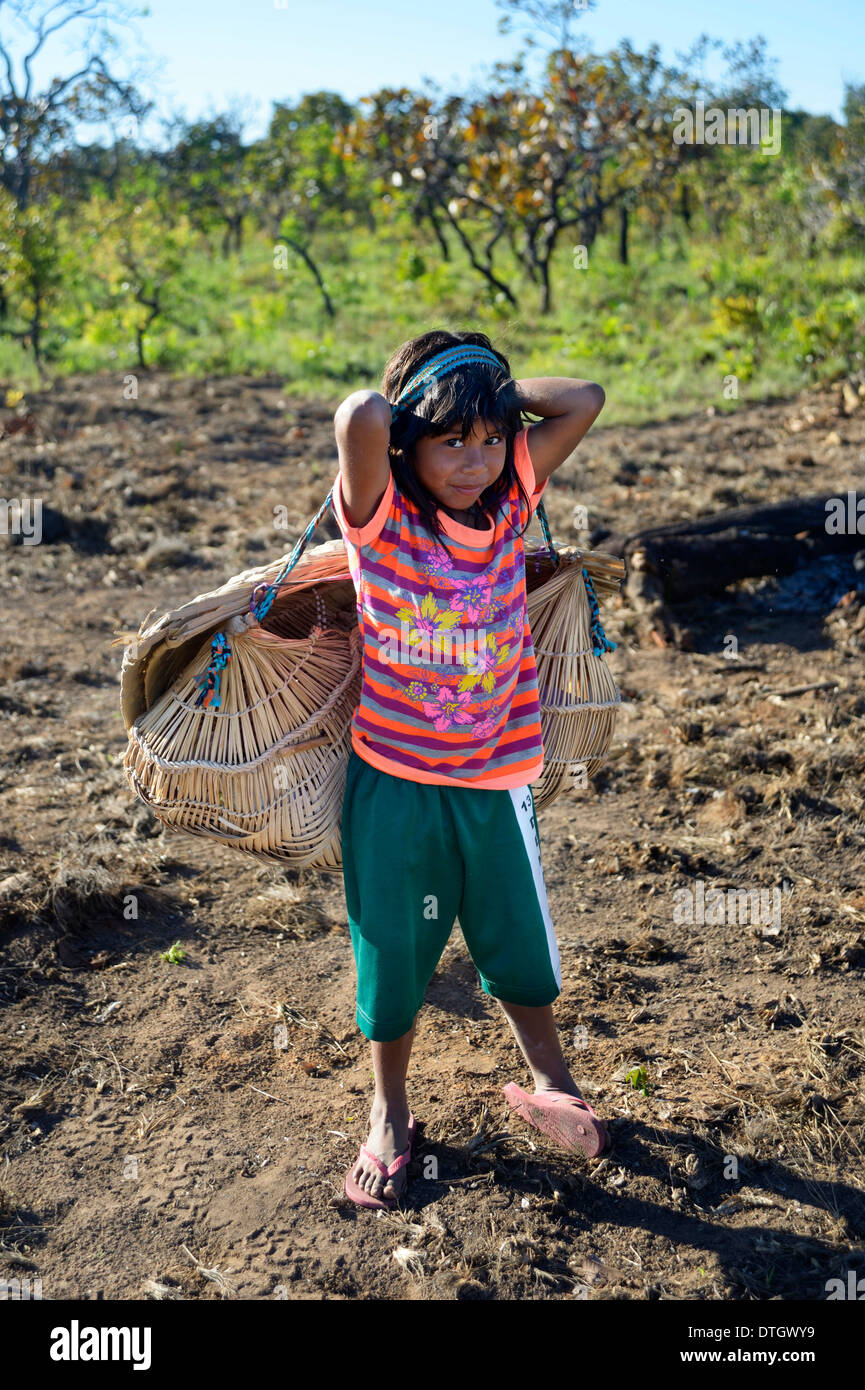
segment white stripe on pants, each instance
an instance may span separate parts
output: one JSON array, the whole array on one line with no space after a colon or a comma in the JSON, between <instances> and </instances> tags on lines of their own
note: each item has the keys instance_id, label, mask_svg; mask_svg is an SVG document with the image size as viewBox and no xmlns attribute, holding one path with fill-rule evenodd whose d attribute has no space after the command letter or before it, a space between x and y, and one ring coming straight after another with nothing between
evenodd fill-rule
<instances>
[{"instance_id":1,"label":"white stripe on pants","mask_svg":"<svg viewBox=\"0 0 865 1390\"><path fill-rule=\"evenodd\" d=\"M551 963L559 990L562 986L560 958L547 898L543 872L539 837L530 785L520 788L509 789L512 802L532 870L538 901L544 920Z\"/></svg>"}]
</instances>

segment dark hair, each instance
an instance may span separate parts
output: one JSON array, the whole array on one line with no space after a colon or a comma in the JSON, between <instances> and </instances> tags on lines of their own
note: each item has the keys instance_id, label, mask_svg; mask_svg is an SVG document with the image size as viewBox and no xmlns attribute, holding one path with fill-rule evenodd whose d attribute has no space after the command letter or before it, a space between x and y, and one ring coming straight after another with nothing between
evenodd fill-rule
<instances>
[{"instance_id":1,"label":"dark hair","mask_svg":"<svg viewBox=\"0 0 865 1390\"><path fill-rule=\"evenodd\" d=\"M496 425L506 439L506 458L501 474L481 495L479 504L493 514L503 503L515 480L528 512L531 502L517 473L514 460L514 437L523 427L523 414L507 358L497 350L483 332L451 332L437 328L404 343L389 359L382 376L381 392L391 403L424 364L443 350L465 344L480 345L492 351L502 364L501 370L486 362L467 365L430 384L422 400L396 416L391 427L389 457L398 488L416 504L427 527L445 549L444 532L436 513L439 502L417 476L414 465L414 446L421 437L442 435L459 429L463 440L471 433L477 418Z\"/></svg>"}]
</instances>

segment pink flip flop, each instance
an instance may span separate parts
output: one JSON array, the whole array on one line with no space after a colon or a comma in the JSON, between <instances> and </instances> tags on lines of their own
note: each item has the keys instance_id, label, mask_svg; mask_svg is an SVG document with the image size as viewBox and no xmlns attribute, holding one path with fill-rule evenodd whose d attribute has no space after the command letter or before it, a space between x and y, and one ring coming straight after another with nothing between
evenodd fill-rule
<instances>
[{"instance_id":1,"label":"pink flip flop","mask_svg":"<svg viewBox=\"0 0 865 1390\"><path fill-rule=\"evenodd\" d=\"M410 1112L408 1131L408 1143L406 1148L389 1167L364 1144L361 1145L359 1156L365 1155L373 1160L385 1178L390 1178L410 1161L413 1142L416 1130L416 1121L414 1115ZM359 1187L356 1181L352 1178L350 1169L346 1175L345 1184L345 1194L358 1205L367 1208L393 1210L397 1205L399 1198L386 1200L374 1198L367 1192Z\"/></svg>"},{"instance_id":2,"label":"pink flip flop","mask_svg":"<svg viewBox=\"0 0 865 1390\"><path fill-rule=\"evenodd\" d=\"M503 1093L511 1106L524 1120L568 1149L581 1148L590 1157L595 1157L607 1148L607 1134L605 1124L586 1101L561 1091L551 1091L529 1094L512 1081L503 1088Z\"/></svg>"}]
</instances>

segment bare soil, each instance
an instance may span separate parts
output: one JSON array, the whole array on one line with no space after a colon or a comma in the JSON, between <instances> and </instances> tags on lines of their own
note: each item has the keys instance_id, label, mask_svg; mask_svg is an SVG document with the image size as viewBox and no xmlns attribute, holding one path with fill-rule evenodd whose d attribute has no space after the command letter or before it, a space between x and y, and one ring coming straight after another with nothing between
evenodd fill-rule
<instances>
[{"instance_id":1,"label":"bare soil","mask_svg":"<svg viewBox=\"0 0 865 1390\"><path fill-rule=\"evenodd\" d=\"M279 379L175 379L153 372L129 401L121 375L66 379L0 414L0 476L5 497L43 498L43 543L1 542L5 612L0 790L0 984L4 1056L0 1134L0 1280L41 1278L43 1298L824 1300L827 1279L865 1272L863 1137L865 906L863 847L865 556L828 561L781 581L750 581L676 613L686 635L680 647L660 647L622 598L602 610L623 703L611 758L590 785L540 812L542 854L565 980L555 1013L576 1082L610 1125L612 1150L596 1161L561 1149L512 1115L500 1088L531 1079L498 1006L483 993L457 926L427 994L409 1071L410 1100L420 1126L402 1211L361 1212L343 1196L343 1178L366 1134L372 1079L368 1045L354 1023L354 970L340 875L283 869L165 829L125 786L116 633L287 550L323 499L337 469L330 410L289 399ZM865 412L848 389L640 427L595 429L551 482L546 507L556 537L574 543L573 505L587 504L592 524L621 532L755 500L862 487ZM780 889L780 920L677 923L676 889ZM186 954L178 964L161 958L175 942ZM339 534L329 515L316 538Z\"/></svg>"}]
</instances>

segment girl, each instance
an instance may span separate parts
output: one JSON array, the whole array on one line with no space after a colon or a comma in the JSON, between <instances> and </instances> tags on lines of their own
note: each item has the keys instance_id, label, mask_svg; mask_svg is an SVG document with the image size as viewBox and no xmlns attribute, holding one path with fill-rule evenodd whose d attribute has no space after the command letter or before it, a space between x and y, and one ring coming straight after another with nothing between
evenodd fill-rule
<instances>
[{"instance_id":1,"label":"girl","mask_svg":"<svg viewBox=\"0 0 865 1390\"><path fill-rule=\"evenodd\" d=\"M416 1123L407 1103L405 1081L418 1011L457 916L484 991L498 1000L533 1075L533 1096L511 1082L503 1093L520 1116L564 1145L597 1155L607 1142L603 1123L580 1095L562 1055L551 1004L562 990L559 957L545 891L531 787L544 767L536 663L527 619L523 534L553 472L570 455L604 407L604 390L594 383L562 377L513 381L507 360L482 333L435 330L405 343L386 364L380 393L358 390L340 404L334 420L340 462L332 500L349 559L363 644L362 690L353 718L342 818L343 879L357 978L357 1024L371 1044L375 1084L368 1139L346 1179L345 1191L359 1206L392 1208L404 1190ZM524 412L546 417L524 429Z\"/></svg>"}]
</instances>

